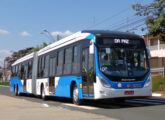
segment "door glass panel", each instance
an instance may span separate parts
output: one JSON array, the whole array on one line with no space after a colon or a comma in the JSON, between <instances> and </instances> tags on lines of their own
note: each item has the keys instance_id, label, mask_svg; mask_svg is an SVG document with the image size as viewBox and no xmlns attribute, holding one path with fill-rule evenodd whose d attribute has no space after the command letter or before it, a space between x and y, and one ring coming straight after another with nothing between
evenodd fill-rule
<instances>
[{"instance_id":1,"label":"door glass panel","mask_svg":"<svg viewBox=\"0 0 165 120\"><path fill-rule=\"evenodd\" d=\"M93 54L89 54L89 48L85 48L84 50L83 48L82 55L82 66L83 82L83 94L87 94L88 97L90 95L88 94L93 94L93 90L94 92L93 88L94 72L94 66L93 62L94 64L93 60L94 56L93 58Z\"/></svg>"}]
</instances>

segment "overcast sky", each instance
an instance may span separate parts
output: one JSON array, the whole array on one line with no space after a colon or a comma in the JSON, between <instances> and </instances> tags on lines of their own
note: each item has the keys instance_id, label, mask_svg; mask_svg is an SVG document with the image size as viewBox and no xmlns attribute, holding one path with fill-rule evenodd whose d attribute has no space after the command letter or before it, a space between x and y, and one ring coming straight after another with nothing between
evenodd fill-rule
<instances>
[{"instance_id":1,"label":"overcast sky","mask_svg":"<svg viewBox=\"0 0 165 120\"><path fill-rule=\"evenodd\" d=\"M131 9L132 4L139 3L146 4L152 2L152 0L0 0L0 66L4 58L5 57L11 54L12 51L15 51L29 47L34 47L41 44L43 41L48 43L53 42L44 35L45 34L40 34L44 29L48 30L54 37L58 34L62 37L64 37L81 30L88 29L104 29L112 30L120 27L124 25L123 23L128 24L137 19L141 18L134 16L135 11ZM121 31L125 31L129 29L133 31L137 34L143 34L146 32L141 32L140 28L135 28L131 26L127 28L121 29ZM142 22L138 25L143 24Z\"/></svg>"}]
</instances>

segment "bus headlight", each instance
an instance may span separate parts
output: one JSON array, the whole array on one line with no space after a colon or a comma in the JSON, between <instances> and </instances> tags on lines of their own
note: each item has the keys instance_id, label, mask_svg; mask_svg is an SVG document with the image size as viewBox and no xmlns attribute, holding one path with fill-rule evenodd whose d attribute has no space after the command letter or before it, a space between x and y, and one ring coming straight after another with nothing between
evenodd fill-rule
<instances>
[{"instance_id":1,"label":"bus headlight","mask_svg":"<svg viewBox=\"0 0 165 120\"><path fill-rule=\"evenodd\" d=\"M99 78L102 85L107 88L111 88L111 85L100 75L98 75L98 79Z\"/></svg>"},{"instance_id":2,"label":"bus headlight","mask_svg":"<svg viewBox=\"0 0 165 120\"><path fill-rule=\"evenodd\" d=\"M144 87L148 87L151 83L152 79L151 76L149 76L144 86Z\"/></svg>"}]
</instances>

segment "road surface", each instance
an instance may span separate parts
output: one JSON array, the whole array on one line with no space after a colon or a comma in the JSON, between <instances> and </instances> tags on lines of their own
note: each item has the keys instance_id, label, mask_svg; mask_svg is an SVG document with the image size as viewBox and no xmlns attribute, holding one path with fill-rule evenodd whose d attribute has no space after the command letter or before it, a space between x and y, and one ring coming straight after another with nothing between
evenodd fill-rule
<instances>
[{"instance_id":1,"label":"road surface","mask_svg":"<svg viewBox=\"0 0 165 120\"><path fill-rule=\"evenodd\" d=\"M10 109L6 109L11 118L14 113L10 110L15 109L16 115L20 114L26 118L21 120L25 120L29 118L27 115L29 109L29 114L31 110L31 112L30 116L33 116L34 119L37 120L37 118L41 120L44 119L51 120L52 118L57 119L65 120L72 119L70 120L98 119L107 120L105 119L114 120L165 120L165 98L151 97L152 98L138 99L126 100L126 102L124 103L115 103L115 102L111 100L101 101L90 100L86 100L82 106L77 106L73 104L72 104L70 99L53 97L55 98L50 98L46 101L41 100L40 98L35 96L30 95L18 96L20 97L14 96L14 94L9 92L9 88L0 86L0 116L4 115L6 114L2 114L4 109L1 109L6 106L9 108L12 106L12 108ZM28 108L28 110L23 112L22 109L25 110L23 109ZM47 107L47 110L42 109ZM39 117L40 113L42 115ZM13 108L14 105L16 108ZM10 116L10 112L12 113Z\"/></svg>"}]
</instances>

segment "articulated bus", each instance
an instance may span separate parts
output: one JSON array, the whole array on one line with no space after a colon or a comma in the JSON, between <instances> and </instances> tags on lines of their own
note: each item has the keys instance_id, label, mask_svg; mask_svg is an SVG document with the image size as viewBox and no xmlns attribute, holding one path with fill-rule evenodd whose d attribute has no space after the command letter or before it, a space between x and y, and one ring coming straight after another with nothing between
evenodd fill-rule
<instances>
[{"instance_id":1,"label":"articulated bus","mask_svg":"<svg viewBox=\"0 0 165 120\"><path fill-rule=\"evenodd\" d=\"M121 32L108 31L102 30L85 30L76 33L70 36L58 41L53 43L42 49L37 52L32 53L21 58L14 62L11 69L12 73L10 81L10 91L15 93L18 97L21 93L27 94L31 94L39 96L44 99L49 96L60 97L64 97L71 98L75 104L80 104L83 99L96 99L125 98L123 99L138 97L147 97L151 96L152 92L152 83L150 73L149 57L146 46L144 40L140 36L133 34Z\"/></svg>"}]
</instances>

